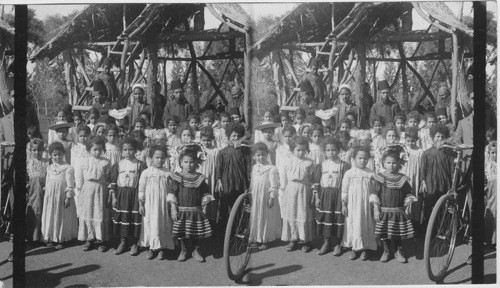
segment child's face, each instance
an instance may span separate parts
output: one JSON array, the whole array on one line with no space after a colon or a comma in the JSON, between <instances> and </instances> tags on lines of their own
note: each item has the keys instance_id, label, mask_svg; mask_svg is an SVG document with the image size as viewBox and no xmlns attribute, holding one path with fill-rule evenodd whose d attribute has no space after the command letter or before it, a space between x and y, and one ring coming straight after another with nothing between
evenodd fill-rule
<instances>
[{"instance_id":1,"label":"child's face","mask_svg":"<svg viewBox=\"0 0 500 288\"><path fill-rule=\"evenodd\" d=\"M207 117L203 118L202 126L203 125L205 127L212 127L212 126L214 122L211 117Z\"/></svg>"},{"instance_id":2,"label":"child's face","mask_svg":"<svg viewBox=\"0 0 500 288\"><path fill-rule=\"evenodd\" d=\"M379 121L374 121L373 125L373 129L376 135L377 134L381 134L382 130L383 127L381 122Z\"/></svg>"},{"instance_id":3,"label":"child's face","mask_svg":"<svg viewBox=\"0 0 500 288\"><path fill-rule=\"evenodd\" d=\"M98 116L94 114L91 114L89 117L89 123L94 125L96 124L98 120Z\"/></svg>"},{"instance_id":4,"label":"child's face","mask_svg":"<svg viewBox=\"0 0 500 288\"><path fill-rule=\"evenodd\" d=\"M303 124L304 116L299 114L295 117L296 123L296 124L300 124L299 125Z\"/></svg>"},{"instance_id":5,"label":"child's face","mask_svg":"<svg viewBox=\"0 0 500 288\"><path fill-rule=\"evenodd\" d=\"M361 138L359 141L360 145L367 148L370 147L371 143L371 139L366 137L365 138Z\"/></svg>"},{"instance_id":6,"label":"child's face","mask_svg":"<svg viewBox=\"0 0 500 288\"><path fill-rule=\"evenodd\" d=\"M145 114L141 114L140 117L146 122L144 123L149 123L150 121L149 116Z\"/></svg>"},{"instance_id":7,"label":"child's face","mask_svg":"<svg viewBox=\"0 0 500 288\"><path fill-rule=\"evenodd\" d=\"M350 129L349 124L345 123L341 123L340 128L339 130L342 131L349 131Z\"/></svg>"},{"instance_id":8,"label":"child's face","mask_svg":"<svg viewBox=\"0 0 500 288\"><path fill-rule=\"evenodd\" d=\"M325 127L332 127L330 126L334 123L332 123L332 119L331 118L327 120L322 120L322 126Z\"/></svg>"},{"instance_id":9,"label":"child's face","mask_svg":"<svg viewBox=\"0 0 500 288\"><path fill-rule=\"evenodd\" d=\"M293 137L294 136L292 132L288 131L285 131L283 134L283 140L285 144L289 145L291 141L291 140Z\"/></svg>"},{"instance_id":10,"label":"child's face","mask_svg":"<svg viewBox=\"0 0 500 288\"><path fill-rule=\"evenodd\" d=\"M231 117L233 121L234 122L236 123L240 123L240 115L236 114L232 114L234 115L231 115Z\"/></svg>"},{"instance_id":11,"label":"child's face","mask_svg":"<svg viewBox=\"0 0 500 288\"><path fill-rule=\"evenodd\" d=\"M67 138L68 133L68 129L66 128L61 128L63 129L58 129L56 132L60 140L66 140Z\"/></svg>"},{"instance_id":12,"label":"child's face","mask_svg":"<svg viewBox=\"0 0 500 288\"><path fill-rule=\"evenodd\" d=\"M96 158L101 156L103 152L104 148L103 145L99 144L93 144L89 151L90 155Z\"/></svg>"},{"instance_id":13,"label":"child's face","mask_svg":"<svg viewBox=\"0 0 500 288\"><path fill-rule=\"evenodd\" d=\"M102 137L104 137L105 129L103 126L100 126L96 131L96 135Z\"/></svg>"},{"instance_id":14,"label":"child's face","mask_svg":"<svg viewBox=\"0 0 500 288\"><path fill-rule=\"evenodd\" d=\"M398 171L399 165L398 161L393 157L392 157L389 156L384 159L384 167L386 170L388 172L392 174L396 173Z\"/></svg>"},{"instance_id":15,"label":"child's face","mask_svg":"<svg viewBox=\"0 0 500 288\"><path fill-rule=\"evenodd\" d=\"M414 137L406 137L405 139L406 145L410 147L412 149L417 149L417 139Z\"/></svg>"},{"instance_id":16,"label":"child's face","mask_svg":"<svg viewBox=\"0 0 500 288\"><path fill-rule=\"evenodd\" d=\"M350 93L348 89L341 89L340 93L339 94L339 100L342 102L348 103L350 98Z\"/></svg>"},{"instance_id":17,"label":"child's face","mask_svg":"<svg viewBox=\"0 0 500 288\"><path fill-rule=\"evenodd\" d=\"M428 117L426 121L426 124L428 128L429 128L435 125L436 123L436 119L431 117Z\"/></svg>"},{"instance_id":18,"label":"child's face","mask_svg":"<svg viewBox=\"0 0 500 288\"><path fill-rule=\"evenodd\" d=\"M40 160L42 156L43 149L42 149L40 144L32 144L30 150L31 157Z\"/></svg>"},{"instance_id":19,"label":"child's face","mask_svg":"<svg viewBox=\"0 0 500 288\"><path fill-rule=\"evenodd\" d=\"M152 160L154 167L159 168L163 167L164 164L166 160L166 156L164 152L165 151L157 150L156 150L153 155Z\"/></svg>"},{"instance_id":20,"label":"child's face","mask_svg":"<svg viewBox=\"0 0 500 288\"><path fill-rule=\"evenodd\" d=\"M238 132L234 131L230 134L229 140L230 142L234 142L239 140L241 137L241 136Z\"/></svg>"},{"instance_id":21,"label":"child's face","mask_svg":"<svg viewBox=\"0 0 500 288\"><path fill-rule=\"evenodd\" d=\"M397 132L393 130L388 130L386 134L386 139L387 144L393 144L397 143L398 138L397 133Z\"/></svg>"},{"instance_id":22,"label":"child's face","mask_svg":"<svg viewBox=\"0 0 500 288\"><path fill-rule=\"evenodd\" d=\"M300 159L304 159L306 154L307 154L307 150L305 146L303 145L296 145L293 151L294 155L298 157Z\"/></svg>"},{"instance_id":23,"label":"child's face","mask_svg":"<svg viewBox=\"0 0 500 288\"><path fill-rule=\"evenodd\" d=\"M221 126L222 128L226 128L227 126L230 122L231 121L229 117L221 117Z\"/></svg>"},{"instance_id":24,"label":"child's face","mask_svg":"<svg viewBox=\"0 0 500 288\"><path fill-rule=\"evenodd\" d=\"M356 154L354 159L355 161L356 166L361 169L365 168L367 164L369 159L368 154L364 151L358 151L358 153Z\"/></svg>"},{"instance_id":25,"label":"child's face","mask_svg":"<svg viewBox=\"0 0 500 288\"><path fill-rule=\"evenodd\" d=\"M168 131L173 134L176 133L177 129L177 123L174 121L169 121L168 125L167 126Z\"/></svg>"},{"instance_id":26,"label":"child's face","mask_svg":"<svg viewBox=\"0 0 500 288\"><path fill-rule=\"evenodd\" d=\"M441 116L438 116L438 120L440 124L446 124L448 123L448 119L447 116L443 115L439 115Z\"/></svg>"},{"instance_id":27,"label":"child's face","mask_svg":"<svg viewBox=\"0 0 500 288\"><path fill-rule=\"evenodd\" d=\"M338 158L339 151L338 150L335 146L335 145L330 144L326 144L325 149L325 153L327 158L333 160Z\"/></svg>"},{"instance_id":28,"label":"child's face","mask_svg":"<svg viewBox=\"0 0 500 288\"><path fill-rule=\"evenodd\" d=\"M497 153L496 148L492 148L489 153L490 160L494 162L496 162L497 158Z\"/></svg>"},{"instance_id":29,"label":"child's face","mask_svg":"<svg viewBox=\"0 0 500 288\"><path fill-rule=\"evenodd\" d=\"M301 136L304 137L308 138L309 136L310 127L306 126L307 127L304 127L302 131Z\"/></svg>"},{"instance_id":30,"label":"child's face","mask_svg":"<svg viewBox=\"0 0 500 288\"><path fill-rule=\"evenodd\" d=\"M321 134L320 131L316 130L315 130L312 132L311 139L314 144L319 144L321 138Z\"/></svg>"},{"instance_id":31,"label":"child's face","mask_svg":"<svg viewBox=\"0 0 500 288\"><path fill-rule=\"evenodd\" d=\"M194 159L190 156L183 156L181 160L181 167L184 172L194 172L196 169L196 164Z\"/></svg>"},{"instance_id":32,"label":"child's face","mask_svg":"<svg viewBox=\"0 0 500 288\"><path fill-rule=\"evenodd\" d=\"M184 143L188 143L192 141L192 136L190 131L188 130L184 130L183 132L182 130L181 137L181 142Z\"/></svg>"},{"instance_id":33,"label":"child's face","mask_svg":"<svg viewBox=\"0 0 500 288\"><path fill-rule=\"evenodd\" d=\"M156 137L154 140L155 145L166 145L167 143L167 139L164 137Z\"/></svg>"},{"instance_id":34,"label":"child's face","mask_svg":"<svg viewBox=\"0 0 500 288\"><path fill-rule=\"evenodd\" d=\"M145 129L145 127L143 123L141 122L136 122L134 128L135 131L144 131Z\"/></svg>"},{"instance_id":35,"label":"child's face","mask_svg":"<svg viewBox=\"0 0 500 288\"><path fill-rule=\"evenodd\" d=\"M87 140L88 136L85 131L82 130L78 132L78 143L85 144Z\"/></svg>"},{"instance_id":36,"label":"child's face","mask_svg":"<svg viewBox=\"0 0 500 288\"><path fill-rule=\"evenodd\" d=\"M445 135L440 132L436 132L436 133L433 139L434 143L437 148L440 148L443 144L446 138L445 139Z\"/></svg>"},{"instance_id":37,"label":"child's face","mask_svg":"<svg viewBox=\"0 0 500 288\"><path fill-rule=\"evenodd\" d=\"M289 111L288 115L289 117L289 119L295 119L295 115L296 115L295 111Z\"/></svg>"},{"instance_id":38,"label":"child's face","mask_svg":"<svg viewBox=\"0 0 500 288\"><path fill-rule=\"evenodd\" d=\"M395 121L395 125L399 132L400 131L404 131L404 121L401 119L399 118Z\"/></svg>"},{"instance_id":39,"label":"child's face","mask_svg":"<svg viewBox=\"0 0 500 288\"><path fill-rule=\"evenodd\" d=\"M290 122L288 117L281 117L281 122L282 126L284 126L288 124L290 123L288 122Z\"/></svg>"},{"instance_id":40,"label":"child's face","mask_svg":"<svg viewBox=\"0 0 500 288\"><path fill-rule=\"evenodd\" d=\"M268 156L266 152L265 151L257 150L254 155L254 160L259 164L265 164L267 161L267 156Z\"/></svg>"},{"instance_id":41,"label":"child's face","mask_svg":"<svg viewBox=\"0 0 500 288\"><path fill-rule=\"evenodd\" d=\"M189 126L193 129L197 129L197 128L199 124L197 119L193 118L192 117L189 121Z\"/></svg>"},{"instance_id":42,"label":"child's face","mask_svg":"<svg viewBox=\"0 0 500 288\"><path fill-rule=\"evenodd\" d=\"M57 122L59 122L66 121L64 112L60 111L57 114L57 118L56 116Z\"/></svg>"},{"instance_id":43,"label":"child's face","mask_svg":"<svg viewBox=\"0 0 500 288\"><path fill-rule=\"evenodd\" d=\"M135 155L136 152L132 144L128 143L124 143L122 149L122 156L127 159L132 159Z\"/></svg>"},{"instance_id":44,"label":"child's face","mask_svg":"<svg viewBox=\"0 0 500 288\"><path fill-rule=\"evenodd\" d=\"M33 139L34 137L34 133L30 132L28 132L27 135L29 140ZM488 142L491 142L489 139Z\"/></svg>"},{"instance_id":45,"label":"child's face","mask_svg":"<svg viewBox=\"0 0 500 288\"><path fill-rule=\"evenodd\" d=\"M111 130L109 130L106 135L106 137L107 141L111 144L115 144L118 138L118 136L116 132L117 131Z\"/></svg>"},{"instance_id":46,"label":"child's face","mask_svg":"<svg viewBox=\"0 0 500 288\"><path fill-rule=\"evenodd\" d=\"M410 118L409 120L408 118L408 127L412 127L415 128L417 127L419 123L418 119L414 118Z\"/></svg>"},{"instance_id":47,"label":"child's face","mask_svg":"<svg viewBox=\"0 0 500 288\"><path fill-rule=\"evenodd\" d=\"M57 164L62 164L64 160L64 154L63 152L58 150L54 150L53 152L52 150L51 156L50 154L52 162L56 163Z\"/></svg>"},{"instance_id":48,"label":"child's face","mask_svg":"<svg viewBox=\"0 0 500 288\"><path fill-rule=\"evenodd\" d=\"M274 134L274 129L272 128L268 128L270 129L266 129L262 130L262 134L263 138L267 141L271 141Z\"/></svg>"},{"instance_id":49,"label":"child's face","mask_svg":"<svg viewBox=\"0 0 500 288\"><path fill-rule=\"evenodd\" d=\"M270 112L268 111L269 112L265 112L263 119L264 122L273 122L273 120Z\"/></svg>"},{"instance_id":50,"label":"child's face","mask_svg":"<svg viewBox=\"0 0 500 288\"><path fill-rule=\"evenodd\" d=\"M353 126L356 126L356 120L354 116L352 115L347 115L347 116L346 118L351 122Z\"/></svg>"},{"instance_id":51,"label":"child's face","mask_svg":"<svg viewBox=\"0 0 500 288\"><path fill-rule=\"evenodd\" d=\"M74 115L73 120L75 124L75 126L77 126L81 124L82 122L83 124L83 121L81 117L79 116L75 116Z\"/></svg>"},{"instance_id":52,"label":"child's face","mask_svg":"<svg viewBox=\"0 0 500 288\"><path fill-rule=\"evenodd\" d=\"M202 136L200 139L201 144L206 147L211 147L212 145L212 139L210 139L210 138L206 136Z\"/></svg>"}]
</instances>

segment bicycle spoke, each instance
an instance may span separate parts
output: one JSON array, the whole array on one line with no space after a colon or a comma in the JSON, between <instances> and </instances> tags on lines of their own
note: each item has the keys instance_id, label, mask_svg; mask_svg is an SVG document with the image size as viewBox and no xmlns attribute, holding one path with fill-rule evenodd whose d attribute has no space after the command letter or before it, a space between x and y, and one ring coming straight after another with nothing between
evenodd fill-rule
<instances>
[{"instance_id":1,"label":"bicycle spoke","mask_svg":"<svg viewBox=\"0 0 500 288\"><path fill-rule=\"evenodd\" d=\"M455 212L454 208L450 203L446 203L437 216L436 223L432 232L432 239L430 247L429 259L433 275L439 275L446 270L451 260L451 255L454 243L456 225L455 220Z\"/></svg>"}]
</instances>

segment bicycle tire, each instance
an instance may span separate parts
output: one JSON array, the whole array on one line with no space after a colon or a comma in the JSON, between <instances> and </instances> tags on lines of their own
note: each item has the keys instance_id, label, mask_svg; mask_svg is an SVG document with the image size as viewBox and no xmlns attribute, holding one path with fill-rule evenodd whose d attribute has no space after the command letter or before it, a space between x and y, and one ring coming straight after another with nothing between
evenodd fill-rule
<instances>
[{"instance_id":1,"label":"bicycle tire","mask_svg":"<svg viewBox=\"0 0 500 288\"><path fill-rule=\"evenodd\" d=\"M245 193L239 196L232 207L226 228L224 243L224 248L223 255L227 273L229 278L236 281L241 278L244 274L250 258L250 249L248 239L250 228L250 214L249 205L251 204L250 193Z\"/></svg>"},{"instance_id":2,"label":"bicycle tire","mask_svg":"<svg viewBox=\"0 0 500 288\"><path fill-rule=\"evenodd\" d=\"M451 262L453 256L457 234L458 217L457 210L455 203L455 198L449 194L445 194L438 199L432 211L426 231L424 247L424 258L428 276L431 280L436 282L441 280L445 275ZM432 261L437 259L439 255L441 257L440 261Z\"/></svg>"}]
</instances>

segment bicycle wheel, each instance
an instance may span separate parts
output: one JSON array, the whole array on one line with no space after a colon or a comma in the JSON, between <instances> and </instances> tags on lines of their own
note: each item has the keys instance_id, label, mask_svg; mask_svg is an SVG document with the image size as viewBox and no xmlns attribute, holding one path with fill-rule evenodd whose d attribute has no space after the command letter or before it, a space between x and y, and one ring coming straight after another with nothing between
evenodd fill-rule
<instances>
[{"instance_id":1,"label":"bicycle wheel","mask_svg":"<svg viewBox=\"0 0 500 288\"><path fill-rule=\"evenodd\" d=\"M231 210L226 229L224 244L224 259L228 276L232 280L237 280L242 277L248 264L250 257L249 235L250 231L250 221L251 201L251 197L249 193L244 193L237 198Z\"/></svg>"},{"instance_id":2,"label":"bicycle wheel","mask_svg":"<svg viewBox=\"0 0 500 288\"><path fill-rule=\"evenodd\" d=\"M431 280L436 282L442 279L447 271L454 253L457 232L458 216L454 196L447 194L439 198L432 211L427 228L426 232L424 248L424 257L428 276Z\"/></svg>"}]
</instances>

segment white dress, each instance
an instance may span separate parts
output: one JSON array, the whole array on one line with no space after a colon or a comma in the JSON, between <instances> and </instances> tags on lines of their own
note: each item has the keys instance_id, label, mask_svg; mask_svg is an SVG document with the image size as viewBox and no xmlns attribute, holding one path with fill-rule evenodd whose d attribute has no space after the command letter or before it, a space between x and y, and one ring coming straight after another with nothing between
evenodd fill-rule
<instances>
[{"instance_id":1,"label":"white dress","mask_svg":"<svg viewBox=\"0 0 500 288\"><path fill-rule=\"evenodd\" d=\"M205 180L209 187L211 195L213 196L215 192L216 183L215 178L215 169L216 161L219 150L216 146L212 148L204 148L207 154L206 159L199 168L197 171L205 176ZM216 201L212 201L207 204L205 212L206 215L209 220L216 220L217 216L217 205Z\"/></svg>"},{"instance_id":2,"label":"white dress","mask_svg":"<svg viewBox=\"0 0 500 288\"><path fill-rule=\"evenodd\" d=\"M144 201L145 213L142 224L143 228L141 232L140 243L141 247L148 247L152 250L165 249L174 249L174 240L172 234L173 222L170 215L170 209L168 201L168 174L169 170L165 168L150 167L142 172L139 182L139 200Z\"/></svg>"},{"instance_id":3,"label":"white dress","mask_svg":"<svg viewBox=\"0 0 500 288\"><path fill-rule=\"evenodd\" d=\"M71 148L71 153L72 165L75 171L75 175L78 175L79 171L80 168L81 170L81 165L84 161L89 155L88 151L86 150L86 146L80 143L77 143L76 145ZM80 190L75 188L75 196L74 198L77 209L77 215L79 218L80 212L80 206L78 202L78 201L80 194Z\"/></svg>"},{"instance_id":4,"label":"white dress","mask_svg":"<svg viewBox=\"0 0 500 288\"><path fill-rule=\"evenodd\" d=\"M320 145L312 143L309 144L309 149L310 151L307 157L313 160L315 165L319 165L320 164L326 159L326 155L324 151L322 151Z\"/></svg>"},{"instance_id":5,"label":"white dress","mask_svg":"<svg viewBox=\"0 0 500 288\"><path fill-rule=\"evenodd\" d=\"M253 167L251 181L252 204L249 241L254 242L265 243L273 241L281 237L282 224L277 191L279 184L279 180L278 171L276 167L272 165L267 165L255 164ZM274 203L273 207L269 208L267 206L270 198L274 198Z\"/></svg>"},{"instance_id":6,"label":"white dress","mask_svg":"<svg viewBox=\"0 0 500 288\"><path fill-rule=\"evenodd\" d=\"M282 238L283 241L295 241L300 240L307 243L315 238L315 228L314 209L310 206L312 195L312 190L314 166L314 162L309 158L300 159L293 155L286 159L284 164L281 166L280 181L280 188L283 192L281 199L281 209L283 221Z\"/></svg>"},{"instance_id":7,"label":"white dress","mask_svg":"<svg viewBox=\"0 0 500 288\"><path fill-rule=\"evenodd\" d=\"M367 168L362 169L354 167L345 173L342 183L342 201L347 203L348 214L345 220L345 228L342 242L344 247L352 247L352 249L357 251L365 249L376 250L377 246L375 234L375 221L371 212L369 198L373 189L372 178L374 174L373 171Z\"/></svg>"},{"instance_id":8,"label":"white dress","mask_svg":"<svg viewBox=\"0 0 500 288\"><path fill-rule=\"evenodd\" d=\"M74 169L68 164L52 164L47 169L45 192L43 203L43 208L41 230L43 242L54 242L59 243L68 241L76 238L78 234L78 222L76 213L76 209L73 190L75 186L75 182ZM65 197L71 198L69 207L64 207Z\"/></svg>"},{"instance_id":9,"label":"white dress","mask_svg":"<svg viewBox=\"0 0 500 288\"><path fill-rule=\"evenodd\" d=\"M423 149L417 149L415 150L407 147L408 159L407 163L403 166L400 172L410 178L409 183L412 189L412 194L418 199L410 204L411 209L409 215L412 220L420 222L421 220L421 214L422 202L423 200L421 196L419 198L418 192L420 188L419 171L420 167L421 157L424 151Z\"/></svg>"},{"instance_id":10,"label":"white dress","mask_svg":"<svg viewBox=\"0 0 500 288\"><path fill-rule=\"evenodd\" d=\"M103 157L109 160L110 160L110 166L113 167L114 165L119 163L121 158L121 152L119 148L119 147L109 143L106 143L105 146L105 152L103 155Z\"/></svg>"}]
</instances>

